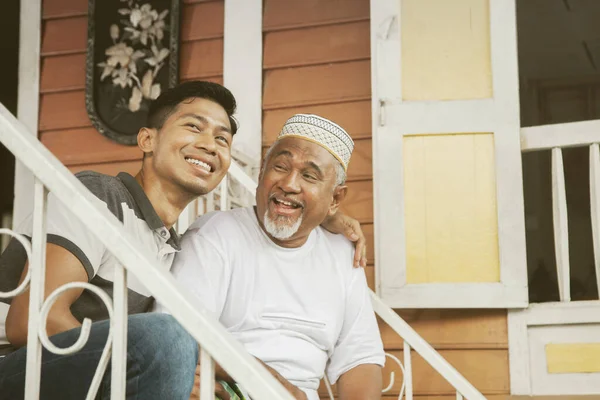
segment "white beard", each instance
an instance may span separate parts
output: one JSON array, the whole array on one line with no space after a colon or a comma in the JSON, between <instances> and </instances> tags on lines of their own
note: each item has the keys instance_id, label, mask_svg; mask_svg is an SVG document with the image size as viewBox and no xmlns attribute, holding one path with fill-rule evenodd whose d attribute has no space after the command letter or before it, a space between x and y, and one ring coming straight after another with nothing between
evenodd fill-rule
<instances>
[{"instance_id":1,"label":"white beard","mask_svg":"<svg viewBox=\"0 0 600 400\"><path fill-rule=\"evenodd\" d=\"M287 217L278 216L274 219L269 216L267 211L266 211L263 219L263 223L266 230L272 237L278 240L284 240L288 239L294 235L298 230L301 224L302 220L302 214L294 223L290 223Z\"/></svg>"}]
</instances>

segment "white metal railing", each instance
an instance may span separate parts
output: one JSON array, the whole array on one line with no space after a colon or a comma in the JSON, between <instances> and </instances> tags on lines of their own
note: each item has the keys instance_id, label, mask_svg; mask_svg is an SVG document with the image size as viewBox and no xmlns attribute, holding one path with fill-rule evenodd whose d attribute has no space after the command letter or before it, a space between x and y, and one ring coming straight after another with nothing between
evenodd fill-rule
<instances>
[{"instance_id":1,"label":"white metal railing","mask_svg":"<svg viewBox=\"0 0 600 400\"><path fill-rule=\"evenodd\" d=\"M414 350L418 354L442 376L456 391L456 399L460 400L464 398L471 400L485 400L485 397L452 366L405 321L391 308L384 303L375 293L371 291L371 297L373 308L376 314L396 332L403 340L403 358L404 364L394 355L386 353L386 357L397 363L403 374L403 380L399 393L398 400L404 398L408 400L413 400L412 369L412 358L411 351ZM246 190L254 197L256 193L257 184L241 167L232 165L228 173ZM383 393L389 392L394 385L395 375L393 371L390 376L390 383L383 389ZM334 400L334 396L331 386L325 376L325 382L329 397ZM227 196L228 192L220 191L220 196ZM205 211L213 211L214 207ZM223 204L227 204L226 199Z\"/></svg>"},{"instance_id":2,"label":"white metal railing","mask_svg":"<svg viewBox=\"0 0 600 400\"><path fill-rule=\"evenodd\" d=\"M94 196L32 135L28 134L26 128L0 103L0 142L35 175L33 230L31 247L24 238L11 231L2 231L18 238L24 245L29 261L29 273L19 287L8 293L0 293L3 298L12 297L24 292L29 285L30 293L25 400L33 400L39 397L42 346L52 353L65 354L75 352L85 344L88 338L91 322L88 318L83 321L80 336L74 345L65 349L58 349L48 342L45 330L45 318L54 300L69 288L76 287L94 291L109 309L111 332L87 398L93 400L111 354L112 377L111 400L125 398L127 307L126 282L128 273L133 273L158 302L163 304L179 322L197 341L201 348L202 369L201 383L202 387L201 400L214 399L214 391L209 390L214 383L214 361L218 362L233 378L243 386L254 399L292 399L291 394L253 357L206 311L192 300L169 273L158 267L155 261L130 237L116 217L107 209L98 206ZM114 292L112 300L96 287L85 283L70 283L57 289L44 301L43 295L45 268L47 195L50 191L73 212L84 224L93 228L92 232L120 262L124 266L117 269L114 279Z\"/></svg>"},{"instance_id":3,"label":"white metal railing","mask_svg":"<svg viewBox=\"0 0 600 400\"><path fill-rule=\"evenodd\" d=\"M560 302L571 302L570 283L569 240L566 190L563 157L563 148L589 146L589 177L592 235L596 283L600 293L600 151L599 147L600 139L600 120L585 121L521 128L521 152L551 150L551 171L554 241L558 283Z\"/></svg>"},{"instance_id":4,"label":"white metal railing","mask_svg":"<svg viewBox=\"0 0 600 400\"><path fill-rule=\"evenodd\" d=\"M111 332L87 398L93 399L112 353L112 383L111 399L124 399L126 354L127 304L126 287L127 273L131 272L144 284L156 299L167 307L184 328L188 330L201 346L201 400L214 398L214 362L221 364L248 392L255 399L292 399L291 395L252 357L226 331L214 318L191 301L170 274L157 267L138 245L132 241L120 223L107 209L97 207L92 194L36 139L27 133L24 127L0 104L0 141L35 174L34 232L31 246L25 238L8 230L1 230L0 234L15 236L24 246L30 262L29 274L18 288L8 293L0 293L0 297L14 297L30 287L30 297L26 400L38 399L42 345L55 354L70 354L82 348L88 338L91 322L84 319L79 340L67 349L58 349L49 342L44 327L48 312L56 298L69 288L77 287L93 291L105 304L110 315ZM52 191L56 197L70 208L75 216L94 229L93 233L124 266L116 271L113 300L95 286L84 283L70 283L56 290L44 301L42 297L45 273L46 203L48 191ZM404 364L390 353L385 355L399 364L404 376L399 396L410 400L413 396L411 350L416 352L456 389L457 399L485 399L477 390L395 312L372 292L373 310L404 339ZM243 167L233 162L228 174L231 179L225 179L218 190L193 205L179 221L179 230L184 230L197 215L216 209L217 199L221 210L246 205L249 198L253 200L256 190L256 183L249 174L255 166L248 164ZM396 378L392 372L390 384L383 391L390 391ZM240 185L237 193L232 189L234 180ZM239 190L246 190L251 196L244 196Z\"/></svg>"}]
</instances>

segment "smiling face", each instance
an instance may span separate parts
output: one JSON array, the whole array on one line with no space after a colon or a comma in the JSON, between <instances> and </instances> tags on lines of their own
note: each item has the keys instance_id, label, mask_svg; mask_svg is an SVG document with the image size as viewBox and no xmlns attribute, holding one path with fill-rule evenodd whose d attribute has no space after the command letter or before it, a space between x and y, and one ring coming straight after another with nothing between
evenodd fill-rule
<instances>
[{"instance_id":1,"label":"smiling face","mask_svg":"<svg viewBox=\"0 0 600 400\"><path fill-rule=\"evenodd\" d=\"M221 105L211 100L200 98L194 98L182 101L166 120L159 130L150 129L147 138L147 143L140 143L140 147L145 151L144 168L150 169L157 178L182 192L194 197L205 194L213 190L221 181L227 172L231 162L231 145L233 137L228 115Z\"/></svg>"},{"instance_id":2,"label":"smiling face","mask_svg":"<svg viewBox=\"0 0 600 400\"><path fill-rule=\"evenodd\" d=\"M284 247L298 247L305 243L311 231L322 223L328 215L335 214L348 189L344 186L336 186L336 160L325 148L306 140L290 137L280 139L270 151L265 162L257 190L257 216L263 228L274 242Z\"/></svg>"}]
</instances>

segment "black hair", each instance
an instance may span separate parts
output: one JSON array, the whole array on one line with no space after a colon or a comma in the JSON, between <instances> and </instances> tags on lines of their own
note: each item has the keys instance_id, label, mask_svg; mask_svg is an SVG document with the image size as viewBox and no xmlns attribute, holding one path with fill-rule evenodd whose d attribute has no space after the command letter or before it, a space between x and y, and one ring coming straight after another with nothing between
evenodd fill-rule
<instances>
[{"instance_id":1,"label":"black hair","mask_svg":"<svg viewBox=\"0 0 600 400\"><path fill-rule=\"evenodd\" d=\"M160 130L167 119L176 109L179 104L189 99L197 98L201 98L213 101L221 106L227 113L231 127L232 134L236 133L238 129L238 124L236 120L233 116L236 110L236 101L234 96L228 89L221 85L216 83L204 81L189 81L177 85L162 92L160 96L150 104L147 120L147 127Z\"/></svg>"}]
</instances>

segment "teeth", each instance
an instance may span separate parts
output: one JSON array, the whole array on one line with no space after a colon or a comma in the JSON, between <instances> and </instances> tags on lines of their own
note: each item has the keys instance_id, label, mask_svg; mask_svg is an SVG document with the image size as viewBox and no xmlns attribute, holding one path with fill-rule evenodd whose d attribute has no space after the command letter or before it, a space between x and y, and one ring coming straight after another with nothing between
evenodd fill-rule
<instances>
[{"instance_id":1,"label":"teeth","mask_svg":"<svg viewBox=\"0 0 600 400\"><path fill-rule=\"evenodd\" d=\"M284 205L292 207L297 207L297 205L293 203L286 201L278 199L274 199L278 202Z\"/></svg>"},{"instance_id":2,"label":"teeth","mask_svg":"<svg viewBox=\"0 0 600 400\"><path fill-rule=\"evenodd\" d=\"M209 172L211 171L211 169L210 165L198 160L190 158L185 158L185 159L188 163L202 167L204 169Z\"/></svg>"}]
</instances>

